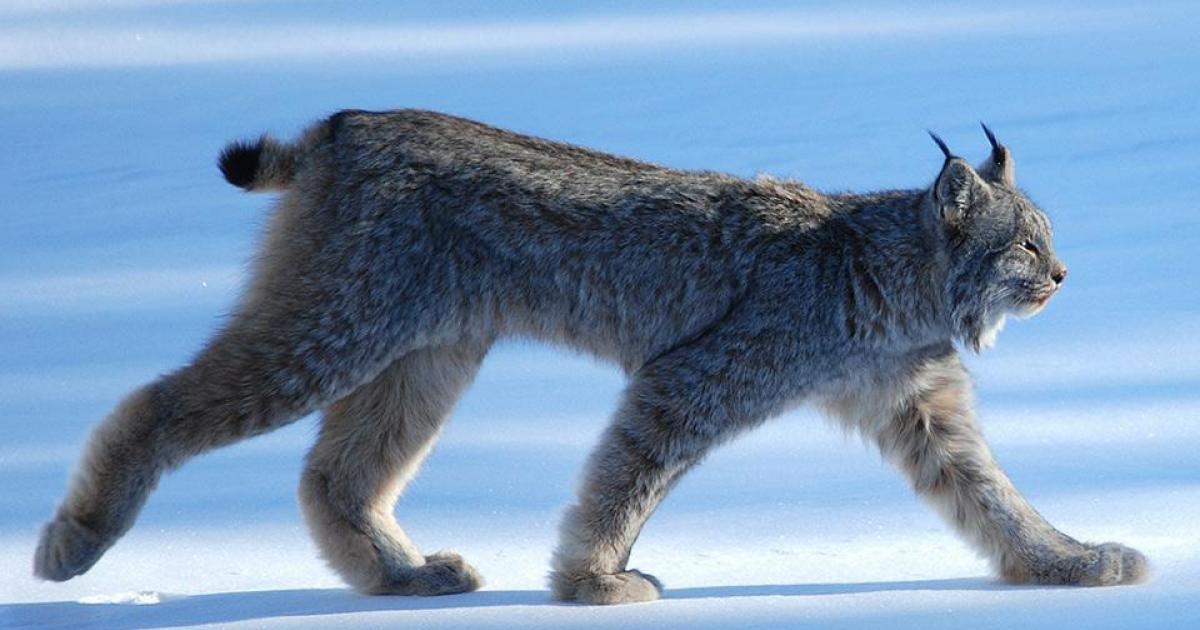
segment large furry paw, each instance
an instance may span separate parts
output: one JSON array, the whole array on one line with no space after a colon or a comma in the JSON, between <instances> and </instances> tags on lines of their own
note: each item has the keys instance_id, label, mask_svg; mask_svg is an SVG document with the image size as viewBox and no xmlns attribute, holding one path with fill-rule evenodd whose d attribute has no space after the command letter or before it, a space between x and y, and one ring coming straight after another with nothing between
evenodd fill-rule
<instances>
[{"instance_id":1,"label":"large furry paw","mask_svg":"<svg viewBox=\"0 0 1200 630\"><path fill-rule=\"evenodd\" d=\"M1144 555L1138 551L1120 544L1111 542L1090 546L1080 568L1078 584L1084 586L1103 586L1138 583L1144 581L1148 575L1148 563Z\"/></svg>"},{"instance_id":2,"label":"large furry paw","mask_svg":"<svg viewBox=\"0 0 1200 630\"><path fill-rule=\"evenodd\" d=\"M483 585L483 580L479 573L458 554L444 551L426 557L424 565L405 571L403 575L392 581L375 594L391 594L425 596L443 595L475 591Z\"/></svg>"},{"instance_id":3,"label":"large furry paw","mask_svg":"<svg viewBox=\"0 0 1200 630\"><path fill-rule=\"evenodd\" d=\"M34 557L34 574L39 578L56 581L66 581L89 570L102 555L109 545L109 540L69 518L60 517L44 525Z\"/></svg>"},{"instance_id":4,"label":"large furry paw","mask_svg":"<svg viewBox=\"0 0 1200 630\"><path fill-rule=\"evenodd\" d=\"M1055 585L1106 586L1139 583L1148 577L1148 563L1144 555L1136 550L1117 543L1110 543L1095 545L1084 545L1079 553L1053 559L1037 567L1026 576L1017 574L1012 581L1030 581L1042 584Z\"/></svg>"},{"instance_id":5,"label":"large furry paw","mask_svg":"<svg viewBox=\"0 0 1200 630\"><path fill-rule=\"evenodd\" d=\"M651 575L635 570L628 570L616 574L596 575L573 579L556 573L552 578L554 595L557 599L595 605L609 605L652 601L660 598L662 591L662 586L658 579Z\"/></svg>"}]
</instances>

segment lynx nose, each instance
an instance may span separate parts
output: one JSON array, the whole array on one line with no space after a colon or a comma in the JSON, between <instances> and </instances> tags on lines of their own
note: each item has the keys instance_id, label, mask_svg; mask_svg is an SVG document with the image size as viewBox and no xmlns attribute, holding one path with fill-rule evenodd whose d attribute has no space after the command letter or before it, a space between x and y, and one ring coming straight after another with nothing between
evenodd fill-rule
<instances>
[{"instance_id":1,"label":"lynx nose","mask_svg":"<svg viewBox=\"0 0 1200 630\"><path fill-rule=\"evenodd\" d=\"M1063 265L1060 264L1057 269L1054 270L1051 275L1052 280L1054 281L1056 285L1061 285L1067 275L1067 268Z\"/></svg>"}]
</instances>

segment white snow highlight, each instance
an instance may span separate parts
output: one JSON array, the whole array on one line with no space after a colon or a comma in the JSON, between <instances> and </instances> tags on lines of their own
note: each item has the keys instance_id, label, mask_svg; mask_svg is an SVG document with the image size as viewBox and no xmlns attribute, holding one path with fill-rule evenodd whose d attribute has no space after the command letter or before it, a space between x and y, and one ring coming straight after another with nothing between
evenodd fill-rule
<instances>
[{"instance_id":1,"label":"white snow highlight","mask_svg":"<svg viewBox=\"0 0 1200 630\"><path fill-rule=\"evenodd\" d=\"M547 54L625 54L667 48L776 44L800 45L835 40L868 40L928 37L970 38L1002 33L1038 33L1075 28L1109 19L1106 12L1091 10L1072 11L1070 18L1055 10L969 10L945 8L870 11L836 10L735 11L668 14L656 13L513 22L505 21L458 24L431 24L331 26L302 23L252 26L206 25L195 27L150 23L143 26L113 26L35 25L0 29L0 68L155 66L252 60L329 60L374 57L396 61L464 57L520 56L526 59Z\"/></svg>"}]
</instances>

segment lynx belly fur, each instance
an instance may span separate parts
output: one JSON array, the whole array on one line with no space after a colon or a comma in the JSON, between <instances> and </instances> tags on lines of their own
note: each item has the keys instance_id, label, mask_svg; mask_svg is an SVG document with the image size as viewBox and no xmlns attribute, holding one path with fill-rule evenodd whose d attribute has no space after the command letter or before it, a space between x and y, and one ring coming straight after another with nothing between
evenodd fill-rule
<instances>
[{"instance_id":1,"label":"lynx belly fur","mask_svg":"<svg viewBox=\"0 0 1200 630\"><path fill-rule=\"evenodd\" d=\"M551 588L557 599L607 605L656 599L663 588L654 577L626 566L630 549L649 515L681 476L715 447L804 400L874 441L959 533L1010 582L1099 586L1139 582L1148 570L1143 554L1117 543L1082 543L1057 530L1028 504L992 457L972 413L971 385L955 344L976 351L991 343L1007 315L1029 316L1042 308L1066 278L1045 215L1015 186L1011 153L988 131L991 155L978 169L952 154L939 139L946 160L928 188L828 195L791 181L676 170L502 130L442 113L344 111L317 123L292 144L268 138L228 146L219 163L228 181L249 190L282 191L247 287L231 318L191 363L129 394L95 431L60 508L42 533L33 564L36 576L62 581L87 571L129 527L162 474L203 452L271 430L319 409L324 417L299 487L303 512L328 563L354 588L364 593L430 595L470 591L482 583L474 569L455 553L421 554L394 519L394 505L495 340L512 335L558 343L614 362L630 380L608 428L592 454L554 555Z\"/></svg>"}]
</instances>

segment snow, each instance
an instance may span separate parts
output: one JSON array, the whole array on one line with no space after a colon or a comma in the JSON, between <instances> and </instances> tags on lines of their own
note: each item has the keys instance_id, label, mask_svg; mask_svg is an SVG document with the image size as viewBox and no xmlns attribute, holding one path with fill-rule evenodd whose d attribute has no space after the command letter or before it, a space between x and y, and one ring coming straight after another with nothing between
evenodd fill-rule
<instances>
[{"instance_id":1,"label":"snow","mask_svg":"<svg viewBox=\"0 0 1200 630\"><path fill-rule=\"evenodd\" d=\"M922 627L1195 627L1200 620L1200 277L1196 272L1200 252L1199 8L1191 3L933 3L915 7L878 0L841 4L761 2L543 2L341 3L56 0L7 2L0 10L0 217L0 604L0 627L299 627L534 628L650 625L663 628ZM719 451L681 483L647 525L630 564L658 575L669 589L658 603L601 609L552 603L543 582L562 507L623 382L615 369L548 347L508 342L495 350L397 514L423 549L455 548L489 581L481 592L431 599L358 596L322 566L293 499L301 460L315 433L315 418L191 462L163 482L132 531L86 575L63 584L37 582L28 569L39 526L52 513L89 428L130 388L185 361L228 313L270 200L241 194L223 182L212 163L225 141L269 131L285 136L337 108L431 107L540 135L682 167L789 176L832 190L917 186L930 181L941 161L923 129L935 129L961 154L982 159L987 145L976 121L984 119L1014 151L1020 183L1050 212L1071 278L1043 314L1009 324L995 349L968 360L977 379L984 429L1013 480L1051 521L1078 538L1122 541L1148 553L1154 577L1145 585L1094 590L1005 586L921 503L877 454L803 409Z\"/></svg>"}]
</instances>

